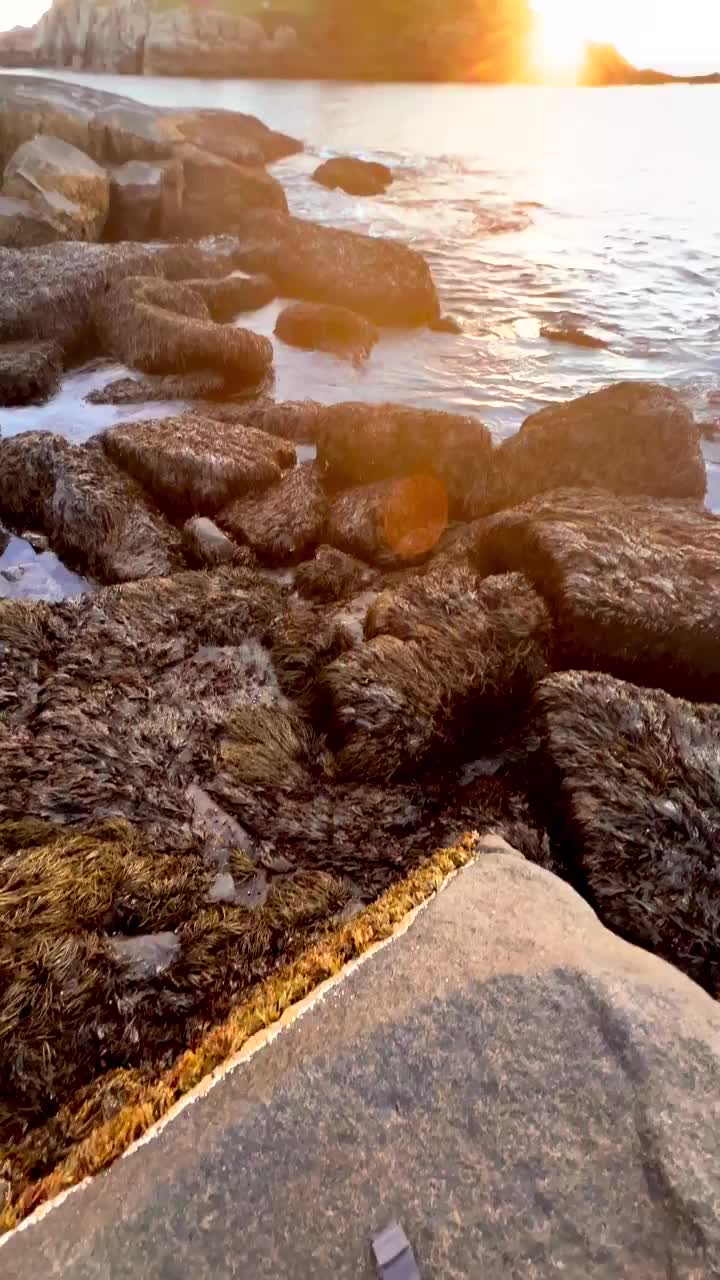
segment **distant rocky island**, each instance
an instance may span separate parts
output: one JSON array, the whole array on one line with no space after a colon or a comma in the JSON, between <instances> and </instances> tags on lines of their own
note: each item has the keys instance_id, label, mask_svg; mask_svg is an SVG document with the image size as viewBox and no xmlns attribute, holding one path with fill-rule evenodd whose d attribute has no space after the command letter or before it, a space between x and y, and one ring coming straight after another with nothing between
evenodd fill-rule
<instances>
[{"instance_id":1,"label":"distant rocky island","mask_svg":"<svg viewBox=\"0 0 720 1280\"><path fill-rule=\"evenodd\" d=\"M533 23L529 0L445 0L441 6L434 0L353 0L249 0L208 0L204 3L175 0L115 0L98 6L94 0L56 0L33 28L20 27L0 35L0 65L63 68L120 74L183 75L210 77L347 78L371 80L506 82L533 80L530 54ZM581 82L592 85L668 83L680 78L633 67L612 46L589 46ZM720 82L718 75L693 78L699 83Z\"/></svg>"}]
</instances>

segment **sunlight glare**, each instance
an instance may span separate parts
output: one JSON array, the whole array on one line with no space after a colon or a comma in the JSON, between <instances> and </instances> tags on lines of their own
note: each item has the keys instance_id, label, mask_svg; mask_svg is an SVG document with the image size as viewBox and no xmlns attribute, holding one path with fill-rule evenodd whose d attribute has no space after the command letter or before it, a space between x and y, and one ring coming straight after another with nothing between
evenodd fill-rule
<instances>
[{"instance_id":1,"label":"sunlight glare","mask_svg":"<svg viewBox=\"0 0 720 1280\"><path fill-rule=\"evenodd\" d=\"M537 36L536 56L537 69L541 75L554 79L576 80L581 67L588 36L581 5L575 0L537 0L535 7L538 12L540 21Z\"/></svg>"},{"instance_id":2,"label":"sunlight glare","mask_svg":"<svg viewBox=\"0 0 720 1280\"><path fill-rule=\"evenodd\" d=\"M652 67L663 70L683 66L719 70L720 66L720 0L651 0L531 0L538 21L535 61L539 74L558 79L574 79L580 69L586 45L590 42L613 44L623 56L639 67Z\"/></svg>"}]
</instances>

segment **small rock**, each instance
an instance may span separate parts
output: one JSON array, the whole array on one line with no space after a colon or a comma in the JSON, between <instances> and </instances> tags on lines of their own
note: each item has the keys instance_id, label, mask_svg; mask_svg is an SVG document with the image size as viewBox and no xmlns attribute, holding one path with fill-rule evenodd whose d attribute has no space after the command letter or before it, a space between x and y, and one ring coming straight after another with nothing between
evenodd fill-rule
<instances>
[{"instance_id":1,"label":"small rock","mask_svg":"<svg viewBox=\"0 0 720 1280\"><path fill-rule=\"evenodd\" d=\"M329 160L320 165L312 175L314 181L330 189L340 188L349 194L359 196L374 196L383 194L393 181L393 175L389 166L376 162L370 162L350 157L338 157Z\"/></svg>"},{"instance_id":2,"label":"small rock","mask_svg":"<svg viewBox=\"0 0 720 1280\"><path fill-rule=\"evenodd\" d=\"M126 971L127 977L132 981L143 982L158 976L169 969L180 952L180 940L174 932L159 932L154 934L140 935L133 937L116 937L108 939L108 947L113 957Z\"/></svg>"},{"instance_id":3,"label":"small rock","mask_svg":"<svg viewBox=\"0 0 720 1280\"><path fill-rule=\"evenodd\" d=\"M33 531L24 531L21 535L22 539L30 545L36 553L40 554L49 550L49 540L45 534Z\"/></svg>"},{"instance_id":4,"label":"small rock","mask_svg":"<svg viewBox=\"0 0 720 1280\"><path fill-rule=\"evenodd\" d=\"M361 561L331 546L319 546L314 559L299 566L295 581L298 592L306 598L327 601L339 601L358 594L371 586L376 577L376 572Z\"/></svg>"},{"instance_id":5,"label":"small rock","mask_svg":"<svg viewBox=\"0 0 720 1280\"><path fill-rule=\"evenodd\" d=\"M463 330L462 326L459 321L450 315L444 315L430 323L429 327L432 331L457 335L462 334Z\"/></svg>"},{"instance_id":6,"label":"small rock","mask_svg":"<svg viewBox=\"0 0 720 1280\"><path fill-rule=\"evenodd\" d=\"M359 360L368 358L380 335L378 330L373 323L347 308L313 303L295 303L284 309L277 318L274 334L288 344L305 349L325 351L345 358Z\"/></svg>"},{"instance_id":7,"label":"small rock","mask_svg":"<svg viewBox=\"0 0 720 1280\"><path fill-rule=\"evenodd\" d=\"M541 326L540 333L542 337L549 341L568 344L591 349L608 349L610 344L603 339L588 333L574 326L569 325L560 327L548 326Z\"/></svg>"},{"instance_id":8,"label":"small rock","mask_svg":"<svg viewBox=\"0 0 720 1280\"><path fill-rule=\"evenodd\" d=\"M221 564L242 562L244 557L252 561L252 557L246 548L239 548L210 518L197 516L186 522L183 528L183 535L186 547L192 560L201 567L213 567Z\"/></svg>"},{"instance_id":9,"label":"small rock","mask_svg":"<svg viewBox=\"0 0 720 1280\"><path fill-rule=\"evenodd\" d=\"M212 883L208 891L207 898L209 902L216 903L222 902L229 903L234 903L236 899L236 894L234 881L232 875L226 872L220 872Z\"/></svg>"}]
</instances>

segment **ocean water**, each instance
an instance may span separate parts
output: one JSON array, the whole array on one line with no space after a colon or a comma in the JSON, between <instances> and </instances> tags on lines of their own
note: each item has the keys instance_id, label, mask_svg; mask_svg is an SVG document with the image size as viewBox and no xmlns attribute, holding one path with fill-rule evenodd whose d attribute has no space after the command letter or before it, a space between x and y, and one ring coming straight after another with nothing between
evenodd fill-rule
<instances>
[{"instance_id":1,"label":"ocean water","mask_svg":"<svg viewBox=\"0 0 720 1280\"><path fill-rule=\"evenodd\" d=\"M598 90L463 86L123 78L77 74L66 77L160 105L213 106L247 111L305 140L307 151L273 166L294 214L398 239L424 252L431 264L443 305L464 327L460 336L387 329L369 361L359 369L332 356L294 351L275 339L277 398L394 400L478 414L499 438L515 431L527 414L548 403L587 392L619 379L653 379L678 388L702 421L720 420L720 238L713 145L720 126L720 88L679 86ZM118 375L119 369L99 366L69 376L59 397L44 408L0 412L0 425L6 432L44 425L82 439L119 417L145 416L145 410L92 407L82 401L87 389ZM395 170L397 180L383 198L361 199L321 188L310 180L319 158L348 153L383 160ZM608 350L593 350L547 341L540 329L568 321L607 340ZM720 443L706 445L710 505L720 511ZM241 321L271 336L278 302ZM170 406L151 406L151 413L165 413Z\"/></svg>"}]
</instances>

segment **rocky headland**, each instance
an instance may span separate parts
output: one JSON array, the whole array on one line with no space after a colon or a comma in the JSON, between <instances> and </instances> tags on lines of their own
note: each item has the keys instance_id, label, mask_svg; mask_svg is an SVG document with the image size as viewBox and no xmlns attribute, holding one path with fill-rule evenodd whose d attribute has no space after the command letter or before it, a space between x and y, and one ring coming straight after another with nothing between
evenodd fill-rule
<instances>
[{"instance_id":1,"label":"rocky headland","mask_svg":"<svg viewBox=\"0 0 720 1280\"><path fill-rule=\"evenodd\" d=\"M4 599L0 614L0 1223L12 1227L46 1197L106 1163L239 1042L220 1028L236 1006L257 1011L259 985L312 951L319 977L383 933L373 906L418 874L438 848L459 849L448 868L481 853L466 833L497 832L537 865L570 882L616 935L672 963L715 997L720 991L720 519L707 511L699 428L679 395L660 385L625 382L534 414L501 446L478 418L391 404L276 402L272 397L272 344L243 323L243 314L275 295L292 300L282 322L295 341L361 359L386 326L436 326L441 309L427 262L406 246L295 219L265 163L302 145L234 112L157 112L121 98L41 80L2 83L0 147L5 182L0 200L0 395L4 406L42 402L74 364L105 357L125 372L102 396L120 403L177 400L174 416L122 422L83 444L39 429L0 438L0 520L11 548L21 538L87 581L80 599ZM0 590L18 596L15 569Z\"/></svg>"},{"instance_id":2,"label":"rocky headland","mask_svg":"<svg viewBox=\"0 0 720 1280\"><path fill-rule=\"evenodd\" d=\"M189 0L116 0L99 6L94 0L55 0L36 25L0 32L0 64L9 67L58 68L150 76L311 78L392 81L534 82L538 78L532 52L534 15L529 0L447 0L439 7L430 0L379 5L372 0L308 0L304 3L233 4L233 0L193 3ZM579 82L589 85L653 85L677 82L720 83L720 74L682 77L634 66L611 45L589 44Z\"/></svg>"}]
</instances>

